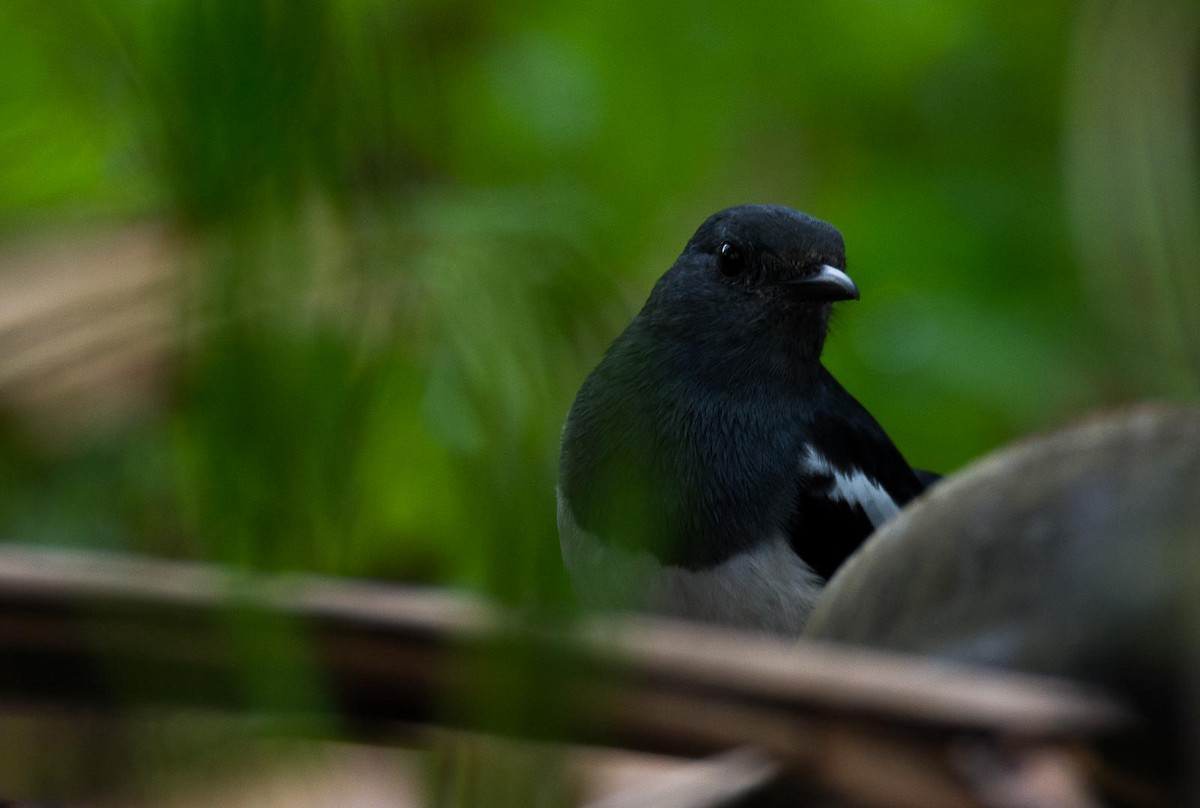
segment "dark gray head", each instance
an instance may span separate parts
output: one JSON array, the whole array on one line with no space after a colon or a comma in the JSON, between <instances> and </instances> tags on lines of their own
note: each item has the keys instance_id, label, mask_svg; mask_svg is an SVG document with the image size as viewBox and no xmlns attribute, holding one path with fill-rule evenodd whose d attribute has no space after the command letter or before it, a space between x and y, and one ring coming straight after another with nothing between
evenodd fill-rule
<instances>
[{"instance_id":1,"label":"dark gray head","mask_svg":"<svg viewBox=\"0 0 1200 808\"><path fill-rule=\"evenodd\" d=\"M743 205L717 212L699 227L672 268L657 283L641 316L661 330L687 336L689 342L705 335L734 354L756 343L769 344L808 359L819 357L834 301L857 299L860 292L845 271L845 250L842 236L831 224L783 206Z\"/></svg>"},{"instance_id":2,"label":"dark gray head","mask_svg":"<svg viewBox=\"0 0 1200 808\"><path fill-rule=\"evenodd\" d=\"M806 214L786 207L767 205L743 205L726 209L711 216L700 226L685 248L684 256L709 256L714 259L723 277L746 286L805 281L818 275L822 265L844 270L845 248L841 234L829 224ZM825 285L831 299L845 299L858 297L852 283Z\"/></svg>"}]
</instances>

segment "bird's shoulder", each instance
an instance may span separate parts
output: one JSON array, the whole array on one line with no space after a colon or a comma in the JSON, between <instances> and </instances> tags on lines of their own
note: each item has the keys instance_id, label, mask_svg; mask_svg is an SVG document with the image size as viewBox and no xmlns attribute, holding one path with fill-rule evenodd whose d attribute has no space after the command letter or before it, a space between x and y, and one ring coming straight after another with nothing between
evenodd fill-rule
<instances>
[{"instance_id":1,"label":"bird's shoulder","mask_svg":"<svg viewBox=\"0 0 1200 808\"><path fill-rule=\"evenodd\" d=\"M825 370L811 412L811 422L797 460L796 478L787 529L792 548L819 575L826 578L876 530L921 491L922 483L877 421Z\"/></svg>"},{"instance_id":2,"label":"bird's shoulder","mask_svg":"<svg viewBox=\"0 0 1200 808\"><path fill-rule=\"evenodd\" d=\"M832 374L822 367L817 406L819 421L811 426L803 460L806 467L816 469L826 466L848 478L862 478L884 491L901 506L920 493L924 485L883 428L863 405L839 384Z\"/></svg>"}]
</instances>

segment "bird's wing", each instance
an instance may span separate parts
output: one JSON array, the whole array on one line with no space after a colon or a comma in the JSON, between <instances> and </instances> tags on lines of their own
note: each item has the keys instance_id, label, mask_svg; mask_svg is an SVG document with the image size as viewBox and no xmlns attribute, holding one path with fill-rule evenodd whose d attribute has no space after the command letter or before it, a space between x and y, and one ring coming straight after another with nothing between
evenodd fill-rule
<instances>
[{"instance_id":1,"label":"bird's wing","mask_svg":"<svg viewBox=\"0 0 1200 808\"><path fill-rule=\"evenodd\" d=\"M826 492L827 496L852 508L859 508L868 519L873 528L877 528L899 511L900 507L880 483L872 479L862 470L854 468L844 471L836 468L812 446L808 446L802 459L803 472L814 478L829 480Z\"/></svg>"},{"instance_id":2,"label":"bird's wing","mask_svg":"<svg viewBox=\"0 0 1200 808\"><path fill-rule=\"evenodd\" d=\"M792 516L788 526L788 533L792 549L819 575L827 579L856 548L878 527L900 511L900 505L881 484L857 468L839 469L813 447L807 446L801 459Z\"/></svg>"}]
</instances>

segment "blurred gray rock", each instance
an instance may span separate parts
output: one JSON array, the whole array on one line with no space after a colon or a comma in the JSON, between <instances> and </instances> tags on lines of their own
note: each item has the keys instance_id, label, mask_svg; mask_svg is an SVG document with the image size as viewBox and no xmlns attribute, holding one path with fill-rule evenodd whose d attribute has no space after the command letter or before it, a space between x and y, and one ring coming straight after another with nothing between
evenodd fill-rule
<instances>
[{"instance_id":1,"label":"blurred gray rock","mask_svg":"<svg viewBox=\"0 0 1200 808\"><path fill-rule=\"evenodd\" d=\"M809 638L855 643L1013 669L1064 676L1109 687L1140 707L1161 736L1192 732L1193 675L1200 645L1200 608L1200 411L1162 406L1144 406L1027 440L986 458L934 487L872 537L832 579L805 630Z\"/></svg>"}]
</instances>

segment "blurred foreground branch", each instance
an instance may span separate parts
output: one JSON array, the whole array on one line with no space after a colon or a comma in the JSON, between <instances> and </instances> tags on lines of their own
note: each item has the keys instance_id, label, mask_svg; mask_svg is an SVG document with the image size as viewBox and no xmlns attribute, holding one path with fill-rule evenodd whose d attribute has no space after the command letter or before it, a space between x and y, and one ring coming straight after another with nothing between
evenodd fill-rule
<instances>
[{"instance_id":1,"label":"blurred foreground branch","mask_svg":"<svg viewBox=\"0 0 1200 808\"><path fill-rule=\"evenodd\" d=\"M782 771L866 805L915 806L1013 804L984 795L1028 789L1024 772L1055 768L1051 791L1023 804L1085 804L1086 743L1128 725L1131 716L1109 699L1063 682L820 645L797 645L678 624L644 621L588 625L581 633L521 627L520 621L468 598L437 592L306 577L255 578L209 567L147 560L6 548L0 559L0 700L25 707L148 705L198 707L291 719L306 711L328 711L326 732L385 741L393 731L421 723L481 730L473 713L444 708L447 693L488 686L472 677L504 680L499 668L471 663L482 648L520 647L527 657L553 666L569 696L569 723L563 739L694 758L750 746L782 765ZM322 694L318 702L297 698L281 678L273 695L246 697L245 647L278 647L280 630L295 630Z\"/></svg>"}]
</instances>

